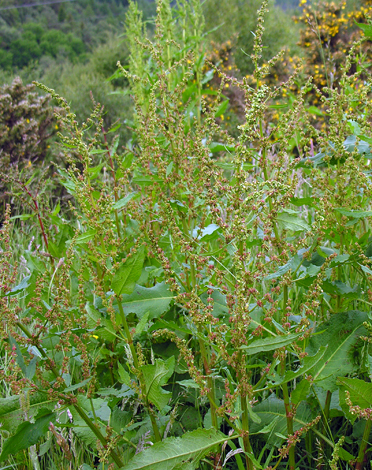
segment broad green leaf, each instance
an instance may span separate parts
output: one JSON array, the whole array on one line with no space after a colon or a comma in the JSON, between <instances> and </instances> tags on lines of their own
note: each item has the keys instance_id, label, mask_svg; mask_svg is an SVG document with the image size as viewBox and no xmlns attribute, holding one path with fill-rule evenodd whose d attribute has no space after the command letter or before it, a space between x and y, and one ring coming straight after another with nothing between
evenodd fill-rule
<instances>
[{"instance_id":1,"label":"broad green leaf","mask_svg":"<svg viewBox=\"0 0 372 470\"><path fill-rule=\"evenodd\" d=\"M199 229L199 227L196 227L193 231L193 238L197 238L201 241L208 241L213 239L216 238L217 233L220 229L220 226L216 224L211 224L206 227L202 229ZM201 231L200 235L198 232Z\"/></svg>"},{"instance_id":2,"label":"broad green leaf","mask_svg":"<svg viewBox=\"0 0 372 470\"><path fill-rule=\"evenodd\" d=\"M315 354L321 346L328 346L326 351L321 360L314 367L308 371L319 386L326 390L333 392L337 390L336 379L339 376L343 376L358 370L357 360L353 355L355 346L361 335L367 334L362 322L367 321L368 317L366 313L358 311L352 311L348 312L334 314L328 322L319 324L315 332L316 334L312 336L306 351L311 354Z\"/></svg>"},{"instance_id":3,"label":"broad green leaf","mask_svg":"<svg viewBox=\"0 0 372 470\"><path fill-rule=\"evenodd\" d=\"M161 411L167 404L173 393L164 390L161 387L167 383L167 381L173 373L175 364L175 359L173 355L166 361L157 359L154 364L142 366L141 370L142 372L146 387L146 396L148 401L153 404Z\"/></svg>"},{"instance_id":4,"label":"broad green leaf","mask_svg":"<svg viewBox=\"0 0 372 470\"><path fill-rule=\"evenodd\" d=\"M147 186L152 185L157 182L160 182L161 180L157 175L153 175L149 176L145 175L137 176L132 179L132 183L141 186Z\"/></svg>"},{"instance_id":5,"label":"broad green leaf","mask_svg":"<svg viewBox=\"0 0 372 470\"><path fill-rule=\"evenodd\" d=\"M267 438L267 442L271 445L280 446L283 441L277 434L287 436L287 420L285 408L283 400L278 398L273 394L265 400L253 407L253 410L261 420L261 423L250 423L250 433L259 433L270 425L275 419L275 425L272 431L273 431ZM302 427L311 420L311 409L307 404L301 403L298 408L294 418L294 431L295 431Z\"/></svg>"},{"instance_id":6,"label":"broad green leaf","mask_svg":"<svg viewBox=\"0 0 372 470\"><path fill-rule=\"evenodd\" d=\"M56 418L56 414L45 409L41 409L38 414L34 423L27 421L22 423L17 429L16 433L5 441L0 457L0 461L4 461L9 455L14 455L21 450L26 449L37 443L39 439L45 435L48 431L50 422L54 422Z\"/></svg>"},{"instance_id":7,"label":"broad green leaf","mask_svg":"<svg viewBox=\"0 0 372 470\"><path fill-rule=\"evenodd\" d=\"M278 223L284 227L285 229L290 230L295 232L302 231L309 231L310 229L309 225L302 219L295 215L284 212L279 214L278 213L277 219Z\"/></svg>"},{"instance_id":8,"label":"broad green leaf","mask_svg":"<svg viewBox=\"0 0 372 470\"><path fill-rule=\"evenodd\" d=\"M130 386L131 385L131 381L129 373L124 369L123 365L119 362L118 365L118 369L119 375L121 382L128 386Z\"/></svg>"},{"instance_id":9,"label":"broad green leaf","mask_svg":"<svg viewBox=\"0 0 372 470\"><path fill-rule=\"evenodd\" d=\"M365 36L371 39L372 37L372 25L368 24L358 23L357 24L360 28L364 32Z\"/></svg>"},{"instance_id":10,"label":"broad green leaf","mask_svg":"<svg viewBox=\"0 0 372 470\"><path fill-rule=\"evenodd\" d=\"M310 383L308 380L304 379L302 381L301 380L297 386L296 384L296 388L292 391L291 396L291 402L295 405L297 405L304 400L305 400L310 389Z\"/></svg>"},{"instance_id":11,"label":"broad green leaf","mask_svg":"<svg viewBox=\"0 0 372 470\"><path fill-rule=\"evenodd\" d=\"M33 214L23 214L11 217L10 220L14 220L18 219L23 220L27 220L36 216L36 213L31 213Z\"/></svg>"},{"instance_id":12,"label":"broad green leaf","mask_svg":"<svg viewBox=\"0 0 372 470\"><path fill-rule=\"evenodd\" d=\"M112 206L114 210L120 210L127 205L130 200L134 197L139 193L133 192L131 193L130 193L113 204L113 206Z\"/></svg>"},{"instance_id":13,"label":"broad green leaf","mask_svg":"<svg viewBox=\"0 0 372 470\"><path fill-rule=\"evenodd\" d=\"M131 294L122 296L122 306L126 314L130 313L134 313L141 319L146 312L149 312L149 319L157 318L167 310L174 296L170 291L166 283L162 282L155 285L154 287L148 288L142 286L136 285L132 293Z\"/></svg>"},{"instance_id":14,"label":"broad green leaf","mask_svg":"<svg viewBox=\"0 0 372 470\"><path fill-rule=\"evenodd\" d=\"M149 319L150 312L146 312L138 323L135 330L135 335L140 335L143 331Z\"/></svg>"},{"instance_id":15,"label":"broad green leaf","mask_svg":"<svg viewBox=\"0 0 372 470\"><path fill-rule=\"evenodd\" d=\"M252 341L250 344L242 346L240 349L243 349L246 354L251 355L256 354L262 352L272 351L288 345L298 339L304 332L298 333L292 333L285 335L265 338Z\"/></svg>"},{"instance_id":16,"label":"broad green leaf","mask_svg":"<svg viewBox=\"0 0 372 470\"><path fill-rule=\"evenodd\" d=\"M264 278L264 280L268 280L275 279L281 277L290 270L293 266L292 260L291 260L284 265L279 267L276 272L273 273L268 275Z\"/></svg>"},{"instance_id":17,"label":"broad green leaf","mask_svg":"<svg viewBox=\"0 0 372 470\"><path fill-rule=\"evenodd\" d=\"M368 268L369 267L363 265L359 263L358 263L361 268L363 271L364 272L367 274L372 275L372 270Z\"/></svg>"},{"instance_id":18,"label":"broad green leaf","mask_svg":"<svg viewBox=\"0 0 372 470\"><path fill-rule=\"evenodd\" d=\"M273 384L270 384L270 388L274 386L282 385L284 383L288 383L292 381L296 378L302 375L315 368L317 364L321 362L327 350L327 346L321 346L318 352L313 356L305 356L303 360L303 364L295 371L288 371L280 381Z\"/></svg>"},{"instance_id":19,"label":"broad green leaf","mask_svg":"<svg viewBox=\"0 0 372 470\"><path fill-rule=\"evenodd\" d=\"M136 253L129 258L120 266L115 275L112 281L112 289L117 295L126 294L131 294L134 290L136 281L138 280L141 274L145 256L145 250L143 245L142 247L138 249Z\"/></svg>"},{"instance_id":20,"label":"broad green leaf","mask_svg":"<svg viewBox=\"0 0 372 470\"><path fill-rule=\"evenodd\" d=\"M77 245L85 243L93 239L97 232L97 230L95 229L90 229L85 232L77 237L75 241L76 246ZM67 241L66 244L68 245L71 243L71 239L70 241Z\"/></svg>"},{"instance_id":21,"label":"broad green leaf","mask_svg":"<svg viewBox=\"0 0 372 470\"><path fill-rule=\"evenodd\" d=\"M235 152L235 147L231 145L221 143L217 142L212 142L209 146L209 150L213 153L214 153L221 151ZM220 166L217 162L215 163L219 166ZM235 165L231 164L233 168L235 167L233 166Z\"/></svg>"},{"instance_id":22,"label":"broad green leaf","mask_svg":"<svg viewBox=\"0 0 372 470\"><path fill-rule=\"evenodd\" d=\"M112 412L110 420L110 425L117 433L121 433L123 429L127 426L133 417L132 413L129 411L125 411L121 410L121 408L117 406L116 405Z\"/></svg>"},{"instance_id":23,"label":"broad green leaf","mask_svg":"<svg viewBox=\"0 0 372 470\"><path fill-rule=\"evenodd\" d=\"M207 292L201 295L201 299L206 305L207 301L207 298L210 296L213 298L213 309L212 314L216 317L222 317L228 315L229 311L229 310L226 303L226 296L221 293L220 291L216 290L215 289L211 295L209 295Z\"/></svg>"},{"instance_id":24,"label":"broad green leaf","mask_svg":"<svg viewBox=\"0 0 372 470\"><path fill-rule=\"evenodd\" d=\"M167 166L166 173L166 177L167 177L171 174L174 164L173 160L172 162L170 162Z\"/></svg>"},{"instance_id":25,"label":"broad green leaf","mask_svg":"<svg viewBox=\"0 0 372 470\"><path fill-rule=\"evenodd\" d=\"M122 468L122 470L171 470L187 468L187 464L191 468L196 469L198 462L215 448L228 440L228 437L220 432L213 429L196 429L198 430L186 433L181 437L172 437L160 442L156 443L152 446L135 455L131 461Z\"/></svg>"},{"instance_id":26,"label":"broad green leaf","mask_svg":"<svg viewBox=\"0 0 372 470\"><path fill-rule=\"evenodd\" d=\"M79 388L81 388L88 384L92 379L92 377L89 378L77 384L75 384L64 389L64 392L68 392L76 390Z\"/></svg>"},{"instance_id":27,"label":"broad green leaf","mask_svg":"<svg viewBox=\"0 0 372 470\"><path fill-rule=\"evenodd\" d=\"M372 215L372 211L355 211L347 210L343 208L336 208L335 210L341 214L342 215L349 217L357 218L362 218L371 217Z\"/></svg>"},{"instance_id":28,"label":"broad green leaf","mask_svg":"<svg viewBox=\"0 0 372 470\"><path fill-rule=\"evenodd\" d=\"M216 113L215 111L215 116L216 118L219 117L225 113L227 109L229 104L229 100L224 100L218 107Z\"/></svg>"},{"instance_id":29,"label":"broad green leaf","mask_svg":"<svg viewBox=\"0 0 372 470\"><path fill-rule=\"evenodd\" d=\"M11 397L0 399L0 421L2 425L1 429L13 433L24 420L24 412L22 406L22 402L26 399L18 396ZM29 402L28 417L33 419L40 408L48 408L53 409L56 401L49 400L46 393L37 393L32 395L28 392L24 392L29 394L28 398Z\"/></svg>"},{"instance_id":30,"label":"broad green leaf","mask_svg":"<svg viewBox=\"0 0 372 470\"><path fill-rule=\"evenodd\" d=\"M30 280L31 276L29 275L30 276L25 276L19 284L11 289L6 295L7 296L11 296L16 295L21 292L25 290L30 284Z\"/></svg>"},{"instance_id":31,"label":"broad green leaf","mask_svg":"<svg viewBox=\"0 0 372 470\"><path fill-rule=\"evenodd\" d=\"M340 403L341 407L345 414L352 423L356 420L357 416L350 413L349 407L346 402L346 391L348 391L350 395L350 399L353 406L358 406L363 409L371 408L372 400L372 383L368 382L355 378L337 377L337 383L340 389Z\"/></svg>"}]
</instances>

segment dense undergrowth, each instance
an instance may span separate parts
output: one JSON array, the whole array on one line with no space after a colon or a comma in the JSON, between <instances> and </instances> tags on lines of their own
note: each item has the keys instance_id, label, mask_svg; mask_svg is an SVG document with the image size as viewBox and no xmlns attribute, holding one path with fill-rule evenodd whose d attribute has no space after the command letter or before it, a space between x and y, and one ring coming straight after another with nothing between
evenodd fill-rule
<instances>
[{"instance_id":1,"label":"dense undergrowth","mask_svg":"<svg viewBox=\"0 0 372 470\"><path fill-rule=\"evenodd\" d=\"M135 109L130 141L119 145L118 127L105 128L101 106L97 103L89 119L80 125L66 101L50 88L37 84L56 100L59 153L51 174L40 170L32 176L33 164L12 166L2 175L11 197L0 234L1 383L3 396L0 400L1 461L4 468L41 469L230 469L366 469L371 467L372 384L371 319L372 292L371 167L372 151L370 77L367 69L372 26L363 24L364 34L348 47L344 62L337 64L337 81L321 85L294 67L293 74L273 84L273 73L282 55L262 63L266 1L259 9L252 53L253 72L238 80L229 69L206 59L204 21L199 0L184 2L173 8L167 0L158 0L155 34L148 40L138 7L131 2L127 19L127 35L130 51L129 68L117 67L131 88ZM229 104L228 89L244 107L234 126L224 120ZM320 99L318 124L310 111L315 94Z\"/></svg>"}]
</instances>

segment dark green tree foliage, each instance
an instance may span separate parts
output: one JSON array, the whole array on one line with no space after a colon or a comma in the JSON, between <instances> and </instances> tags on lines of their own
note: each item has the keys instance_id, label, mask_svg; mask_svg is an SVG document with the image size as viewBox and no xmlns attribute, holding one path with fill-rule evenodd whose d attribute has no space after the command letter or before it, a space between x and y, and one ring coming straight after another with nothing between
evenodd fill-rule
<instances>
[{"instance_id":1,"label":"dark green tree foliage","mask_svg":"<svg viewBox=\"0 0 372 470\"><path fill-rule=\"evenodd\" d=\"M24 85L18 76L11 85L3 85L0 89L0 166L4 166L15 165L24 163L29 164L38 160L43 160L47 154L48 142L53 132L52 126L53 116L53 108L50 103L51 99L50 96L41 96L34 92L34 85Z\"/></svg>"}]
</instances>

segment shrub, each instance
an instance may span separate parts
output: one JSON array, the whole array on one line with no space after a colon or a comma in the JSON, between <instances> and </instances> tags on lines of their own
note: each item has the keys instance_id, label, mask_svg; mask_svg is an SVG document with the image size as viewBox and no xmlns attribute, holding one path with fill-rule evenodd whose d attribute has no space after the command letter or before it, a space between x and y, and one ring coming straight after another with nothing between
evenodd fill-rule
<instances>
[{"instance_id":1,"label":"shrub","mask_svg":"<svg viewBox=\"0 0 372 470\"><path fill-rule=\"evenodd\" d=\"M34 85L24 85L19 77L14 79L11 85L3 85L0 89L0 131L1 165L8 167L11 165L26 164L44 160L47 154L50 137L55 133L52 129L52 125L54 121L53 114L53 108L50 103L52 98L49 95L41 96L34 90Z\"/></svg>"}]
</instances>

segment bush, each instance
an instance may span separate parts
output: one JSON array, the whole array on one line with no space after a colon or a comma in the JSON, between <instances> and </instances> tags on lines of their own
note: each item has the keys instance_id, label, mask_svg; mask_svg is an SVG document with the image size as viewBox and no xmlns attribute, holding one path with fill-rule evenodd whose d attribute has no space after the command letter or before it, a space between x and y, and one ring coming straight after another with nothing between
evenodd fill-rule
<instances>
[{"instance_id":1,"label":"bush","mask_svg":"<svg viewBox=\"0 0 372 470\"><path fill-rule=\"evenodd\" d=\"M24 85L19 77L14 79L11 85L3 85L0 89L0 131L1 165L22 165L44 160L46 157L51 136L55 133L52 127L54 121L53 114L53 108L50 103L52 98L49 95L41 96L33 90L36 88L32 85Z\"/></svg>"}]
</instances>

